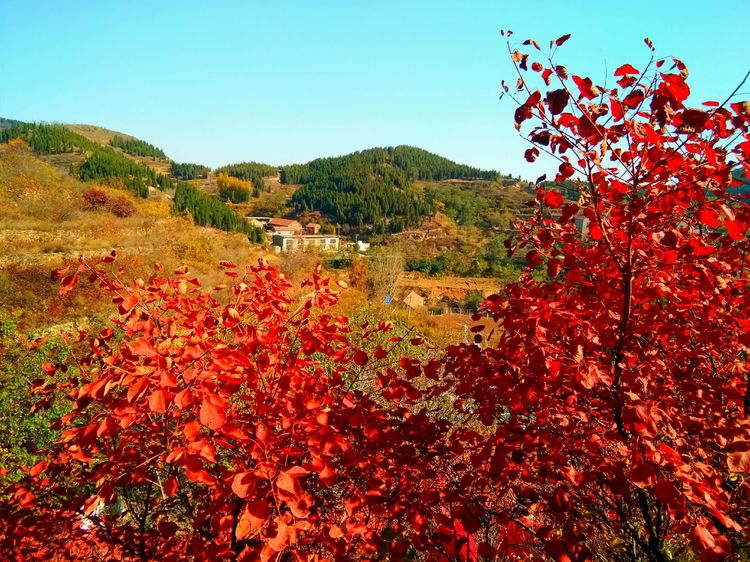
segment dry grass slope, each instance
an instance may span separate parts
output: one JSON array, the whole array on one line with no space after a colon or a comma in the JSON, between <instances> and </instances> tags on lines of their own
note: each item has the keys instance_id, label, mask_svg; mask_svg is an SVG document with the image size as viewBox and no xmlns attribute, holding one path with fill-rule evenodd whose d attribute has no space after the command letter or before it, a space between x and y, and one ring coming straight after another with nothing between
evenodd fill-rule
<instances>
[{"instance_id":1,"label":"dry grass slope","mask_svg":"<svg viewBox=\"0 0 750 562\"><path fill-rule=\"evenodd\" d=\"M134 274L147 275L149 263L159 262L171 269L186 263L206 284L222 282L223 277L216 266L220 260L229 260L238 263L253 263L261 256L276 260L272 253L249 243L244 235L193 226L189 218L173 216L167 201L132 199L136 213L126 218L115 217L107 208L93 211L84 208L82 194L93 185L78 181L24 149L3 144L0 148L0 198L4 203L0 208L0 300L7 311L18 316L22 326L30 328L62 322L100 310L93 294L87 296L91 301L64 304L55 294L55 288L49 278L50 269L75 261L81 254L92 259L103 256L115 249ZM121 196L130 197L129 193L104 186L111 200Z\"/></svg>"}]
</instances>

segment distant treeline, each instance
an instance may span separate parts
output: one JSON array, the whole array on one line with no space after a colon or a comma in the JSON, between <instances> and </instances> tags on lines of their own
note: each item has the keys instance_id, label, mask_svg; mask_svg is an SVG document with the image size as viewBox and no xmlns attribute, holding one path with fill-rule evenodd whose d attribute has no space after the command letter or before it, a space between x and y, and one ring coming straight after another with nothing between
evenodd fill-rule
<instances>
[{"instance_id":1,"label":"distant treeline","mask_svg":"<svg viewBox=\"0 0 750 562\"><path fill-rule=\"evenodd\" d=\"M254 162L244 162L242 163L228 165L218 168L215 172L225 174L239 179L252 181L253 177L272 177L278 174L279 168L271 165Z\"/></svg>"},{"instance_id":2,"label":"distant treeline","mask_svg":"<svg viewBox=\"0 0 750 562\"><path fill-rule=\"evenodd\" d=\"M0 117L0 129L2 129L16 125L20 125L24 123L23 122L11 119L8 119Z\"/></svg>"},{"instance_id":3,"label":"distant treeline","mask_svg":"<svg viewBox=\"0 0 750 562\"><path fill-rule=\"evenodd\" d=\"M5 143L14 138L20 138L27 142L33 151L40 154L53 154L94 151L102 147L98 144L60 125L27 123L15 122L17 123L0 130L0 142Z\"/></svg>"},{"instance_id":4,"label":"distant treeline","mask_svg":"<svg viewBox=\"0 0 750 562\"><path fill-rule=\"evenodd\" d=\"M203 178L207 178L211 170L209 167L203 165L191 163L180 163L172 162L171 167L171 175L177 179L188 180Z\"/></svg>"},{"instance_id":5,"label":"distant treeline","mask_svg":"<svg viewBox=\"0 0 750 562\"><path fill-rule=\"evenodd\" d=\"M396 232L419 225L422 219L435 211L434 205L412 187L412 181L419 180L469 179L494 179L499 177L498 173L462 165L415 147L400 146L370 149L340 157L316 159L306 164L285 166L281 168L280 181L286 184L303 184L291 199L297 213L313 209L322 212L335 222L346 227L378 233L387 231Z\"/></svg>"},{"instance_id":6,"label":"distant treeline","mask_svg":"<svg viewBox=\"0 0 750 562\"><path fill-rule=\"evenodd\" d=\"M131 155L146 157L151 157L156 159L167 160L167 156L162 149L158 148L151 144L139 139L131 138L126 138L116 135L111 139L110 144L111 146L122 149L125 152Z\"/></svg>"},{"instance_id":7,"label":"distant treeline","mask_svg":"<svg viewBox=\"0 0 750 562\"><path fill-rule=\"evenodd\" d=\"M254 187L253 196L257 197L262 191L267 191L268 187L264 179L266 177L274 177L280 172L278 167L256 162L244 162L242 163L227 165L217 169L216 173L223 173L238 179L252 182Z\"/></svg>"},{"instance_id":8,"label":"distant treeline","mask_svg":"<svg viewBox=\"0 0 750 562\"><path fill-rule=\"evenodd\" d=\"M148 187L155 187L162 190L171 187L171 181L168 177L132 160L109 147L102 146L60 125L54 125L27 123L21 123L4 128L0 132L0 142L5 143L12 139L17 138L25 140L33 151L39 154L82 153L87 155L86 160L72 172L85 181L115 179L121 181L123 185L139 196L148 197Z\"/></svg>"},{"instance_id":9,"label":"distant treeline","mask_svg":"<svg viewBox=\"0 0 750 562\"><path fill-rule=\"evenodd\" d=\"M174 199L175 207L178 212L188 212L192 217L195 223L201 226L211 226L222 230L246 233L251 242L262 243L265 239L264 230L251 225L224 203L214 197L187 183L182 182L177 185Z\"/></svg>"},{"instance_id":10,"label":"distant treeline","mask_svg":"<svg viewBox=\"0 0 750 562\"><path fill-rule=\"evenodd\" d=\"M409 180L418 180L475 179L492 180L500 177L497 171L486 171L473 167L456 163L448 159L418 148L407 146L399 146L391 149L391 163L396 167L403 170Z\"/></svg>"}]
</instances>

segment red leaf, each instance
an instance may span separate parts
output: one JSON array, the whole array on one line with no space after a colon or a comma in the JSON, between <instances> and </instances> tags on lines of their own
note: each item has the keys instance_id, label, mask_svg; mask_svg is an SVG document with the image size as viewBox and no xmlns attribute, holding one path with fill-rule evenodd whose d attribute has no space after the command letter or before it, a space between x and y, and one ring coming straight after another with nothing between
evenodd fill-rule
<instances>
[{"instance_id":1,"label":"red leaf","mask_svg":"<svg viewBox=\"0 0 750 562\"><path fill-rule=\"evenodd\" d=\"M130 347L131 352L135 355L150 357L157 355L156 350L150 342L144 338L138 338Z\"/></svg>"},{"instance_id":2,"label":"red leaf","mask_svg":"<svg viewBox=\"0 0 750 562\"><path fill-rule=\"evenodd\" d=\"M645 97L643 90L633 90L622 100L622 104L627 107L631 109L636 109L643 101Z\"/></svg>"},{"instance_id":3,"label":"red leaf","mask_svg":"<svg viewBox=\"0 0 750 562\"><path fill-rule=\"evenodd\" d=\"M138 297L134 294L130 294L126 297L125 297L119 307L119 311L122 315L128 312L138 303Z\"/></svg>"},{"instance_id":4,"label":"red leaf","mask_svg":"<svg viewBox=\"0 0 750 562\"><path fill-rule=\"evenodd\" d=\"M745 234L747 227L743 223L738 220L732 220L728 218L724 220L724 224L731 239L736 241L745 239Z\"/></svg>"},{"instance_id":5,"label":"red leaf","mask_svg":"<svg viewBox=\"0 0 750 562\"><path fill-rule=\"evenodd\" d=\"M600 227L596 224L591 224L588 229L590 239L594 240L598 240L603 238L603 232Z\"/></svg>"},{"instance_id":6,"label":"red leaf","mask_svg":"<svg viewBox=\"0 0 750 562\"><path fill-rule=\"evenodd\" d=\"M629 64L626 64L621 66L614 72L614 76L624 76L630 74L639 74L639 71Z\"/></svg>"},{"instance_id":7,"label":"red leaf","mask_svg":"<svg viewBox=\"0 0 750 562\"><path fill-rule=\"evenodd\" d=\"M243 472L235 475L232 485L233 492L240 498L245 498L251 491L255 489L257 481L257 477L251 472Z\"/></svg>"},{"instance_id":8,"label":"red leaf","mask_svg":"<svg viewBox=\"0 0 750 562\"><path fill-rule=\"evenodd\" d=\"M226 413L223 407L215 405L209 401L204 400L200 409L200 420L202 424L214 430L219 429L226 421Z\"/></svg>"},{"instance_id":9,"label":"red leaf","mask_svg":"<svg viewBox=\"0 0 750 562\"><path fill-rule=\"evenodd\" d=\"M727 463L731 471L737 473L750 473L750 451L738 451L730 454L727 459Z\"/></svg>"},{"instance_id":10,"label":"red leaf","mask_svg":"<svg viewBox=\"0 0 750 562\"><path fill-rule=\"evenodd\" d=\"M29 490L25 488L20 488L14 495L14 500L18 503L19 507L23 508L27 508L33 506L35 499L35 495Z\"/></svg>"},{"instance_id":11,"label":"red leaf","mask_svg":"<svg viewBox=\"0 0 750 562\"><path fill-rule=\"evenodd\" d=\"M550 111L553 115L557 115L563 112L568 103L569 97L570 97L566 89L563 88L547 92L546 99Z\"/></svg>"},{"instance_id":12,"label":"red leaf","mask_svg":"<svg viewBox=\"0 0 750 562\"><path fill-rule=\"evenodd\" d=\"M368 357L366 353L359 349L358 348L355 352L353 360L358 366L362 366L366 365L368 361Z\"/></svg>"},{"instance_id":13,"label":"red leaf","mask_svg":"<svg viewBox=\"0 0 750 562\"><path fill-rule=\"evenodd\" d=\"M274 536L266 538L266 545L276 552L279 552L285 549L289 543L290 536L289 527L281 518L275 518L276 529L276 533Z\"/></svg>"},{"instance_id":14,"label":"red leaf","mask_svg":"<svg viewBox=\"0 0 750 562\"><path fill-rule=\"evenodd\" d=\"M29 474L32 476L37 476L47 470L48 465L47 461L41 460L30 469Z\"/></svg>"},{"instance_id":15,"label":"red leaf","mask_svg":"<svg viewBox=\"0 0 750 562\"><path fill-rule=\"evenodd\" d=\"M567 162L560 163L558 177L562 179L556 179L556 181L563 181L569 178L573 175L575 171L572 165Z\"/></svg>"},{"instance_id":16,"label":"red leaf","mask_svg":"<svg viewBox=\"0 0 750 562\"><path fill-rule=\"evenodd\" d=\"M545 203L550 207L555 209L559 207L563 204L564 200L563 195L559 192L555 190L551 190L546 192L545 197Z\"/></svg>"},{"instance_id":17,"label":"red leaf","mask_svg":"<svg viewBox=\"0 0 750 562\"><path fill-rule=\"evenodd\" d=\"M63 278L71 266L69 264L67 267L53 270L50 275L52 281L56 282Z\"/></svg>"},{"instance_id":18,"label":"red leaf","mask_svg":"<svg viewBox=\"0 0 750 562\"><path fill-rule=\"evenodd\" d=\"M709 207L705 207L698 211L698 217L701 223L711 228L718 228L721 224L720 215L716 210Z\"/></svg>"},{"instance_id":19,"label":"red leaf","mask_svg":"<svg viewBox=\"0 0 750 562\"><path fill-rule=\"evenodd\" d=\"M170 477L164 482L163 487L164 492L167 497L173 497L177 493L178 489L178 482L175 476Z\"/></svg>"},{"instance_id":20,"label":"red leaf","mask_svg":"<svg viewBox=\"0 0 750 562\"><path fill-rule=\"evenodd\" d=\"M650 487L656 485L656 478L657 474L654 466L644 461L638 461L632 466L630 477L633 483L640 488Z\"/></svg>"},{"instance_id":21,"label":"red leaf","mask_svg":"<svg viewBox=\"0 0 750 562\"><path fill-rule=\"evenodd\" d=\"M555 39L555 44L556 46L560 46L566 42L571 36L571 34L565 34L557 39L556 41Z\"/></svg>"},{"instance_id":22,"label":"red leaf","mask_svg":"<svg viewBox=\"0 0 750 562\"><path fill-rule=\"evenodd\" d=\"M270 516L271 511L267 501L263 500L257 500L246 504L238 523L235 531L237 540L242 540L251 534L256 532L264 526Z\"/></svg>"},{"instance_id":23,"label":"red leaf","mask_svg":"<svg viewBox=\"0 0 750 562\"><path fill-rule=\"evenodd\" d=\"M668 96L680 103L686 100L690 93L690 89L686 83L684 77L678 74L661 74L662 82L659 88L659 92Z\"/></svg>"},{"instance_id":24,"label":"red leaf","mask_svg":"<svg viewBox=\"0 0 750 562\"><path fill-rule=\"evenodd\" d=\"M166 390L162 389L157 389L159 390L154 391L149 398L149 407L151 411L158 413L165 413L167 410L168 395Z\"/></svg>"},{"instance_id":25,"label":"red leaf","mask_svg":"<svg viewBox=\"0 0 750 562\"><path fill-rule=\"evenodd\" d=\"M701 525L696 525L693 531L694 538L696 543L700 550L712 550L716 544L713 536L710 531Z\"/></svg>"},{"instance_id":26,"label":"red leaf","mask_svg":"<svg viewBox=\"0 0 750 562\"><path fill-rule=\"evenodd\" d=\"M587 99L593 99L599 95L599 91L597 87L593 85L593 84L590 78L582 78L578 76L574 75L573 80L577 86L580 92L581 96Z\"/></svg>"},{"instance_id":27,"label":"red leaf","mask_svg":"<svg viewBox=\"0 0 750 562\"><path fill-rule=\"evenodd\" d=\"M59 294L63 295L67 293L73 289L77 282L78 277L77 276L77 272L73 274L63 278L60 285Z\"/></svg>"},{"instance_id":28,"label":"red leaf","mask_svg":"<svg viewBox=\"0 0 750 562\"><path fill-rule=\"evenodd\" d=\"M276 480L276 485L278 489L288 492L288 493L296 496L301 493L301 488L298 481L296 477L288 472L280 472Z\"/></svg>"}]
</instances>

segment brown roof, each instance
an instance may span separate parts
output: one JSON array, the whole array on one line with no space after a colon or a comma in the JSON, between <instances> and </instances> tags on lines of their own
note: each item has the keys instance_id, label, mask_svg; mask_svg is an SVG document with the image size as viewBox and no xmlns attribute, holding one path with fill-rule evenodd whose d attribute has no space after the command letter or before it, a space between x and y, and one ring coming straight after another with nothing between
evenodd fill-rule
<instances>
[{"instance_id":1,"label":"brown roof","mask_svg":"<svg viewBox=\"0 0 750 562\"><path fill-rule=\"evenodd\" d=\"M279 218L273 218L267 223L271 226L292 227L302 227L298 221L294 220Z\"/></svg>"}]
</instances>

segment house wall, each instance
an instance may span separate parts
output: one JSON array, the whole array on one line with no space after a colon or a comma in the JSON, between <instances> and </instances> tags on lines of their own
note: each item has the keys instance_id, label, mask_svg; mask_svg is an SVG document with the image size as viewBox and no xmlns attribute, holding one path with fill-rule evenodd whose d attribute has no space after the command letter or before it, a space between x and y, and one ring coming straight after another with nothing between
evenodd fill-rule
<instances>
[{"instance_id":1,"label":"house wall","mask_svg":"<svg viewBox=\"0 0 750 562\"><path fill-rule=\"evenodd\" d=\"M337 251L340 247L340 239L335 236L295 236L275 234L272 236L273 245L279 247L282 252L288 252L302 250L312 247L318 248L322 251Z\"/></svg>"}]
</instances>

